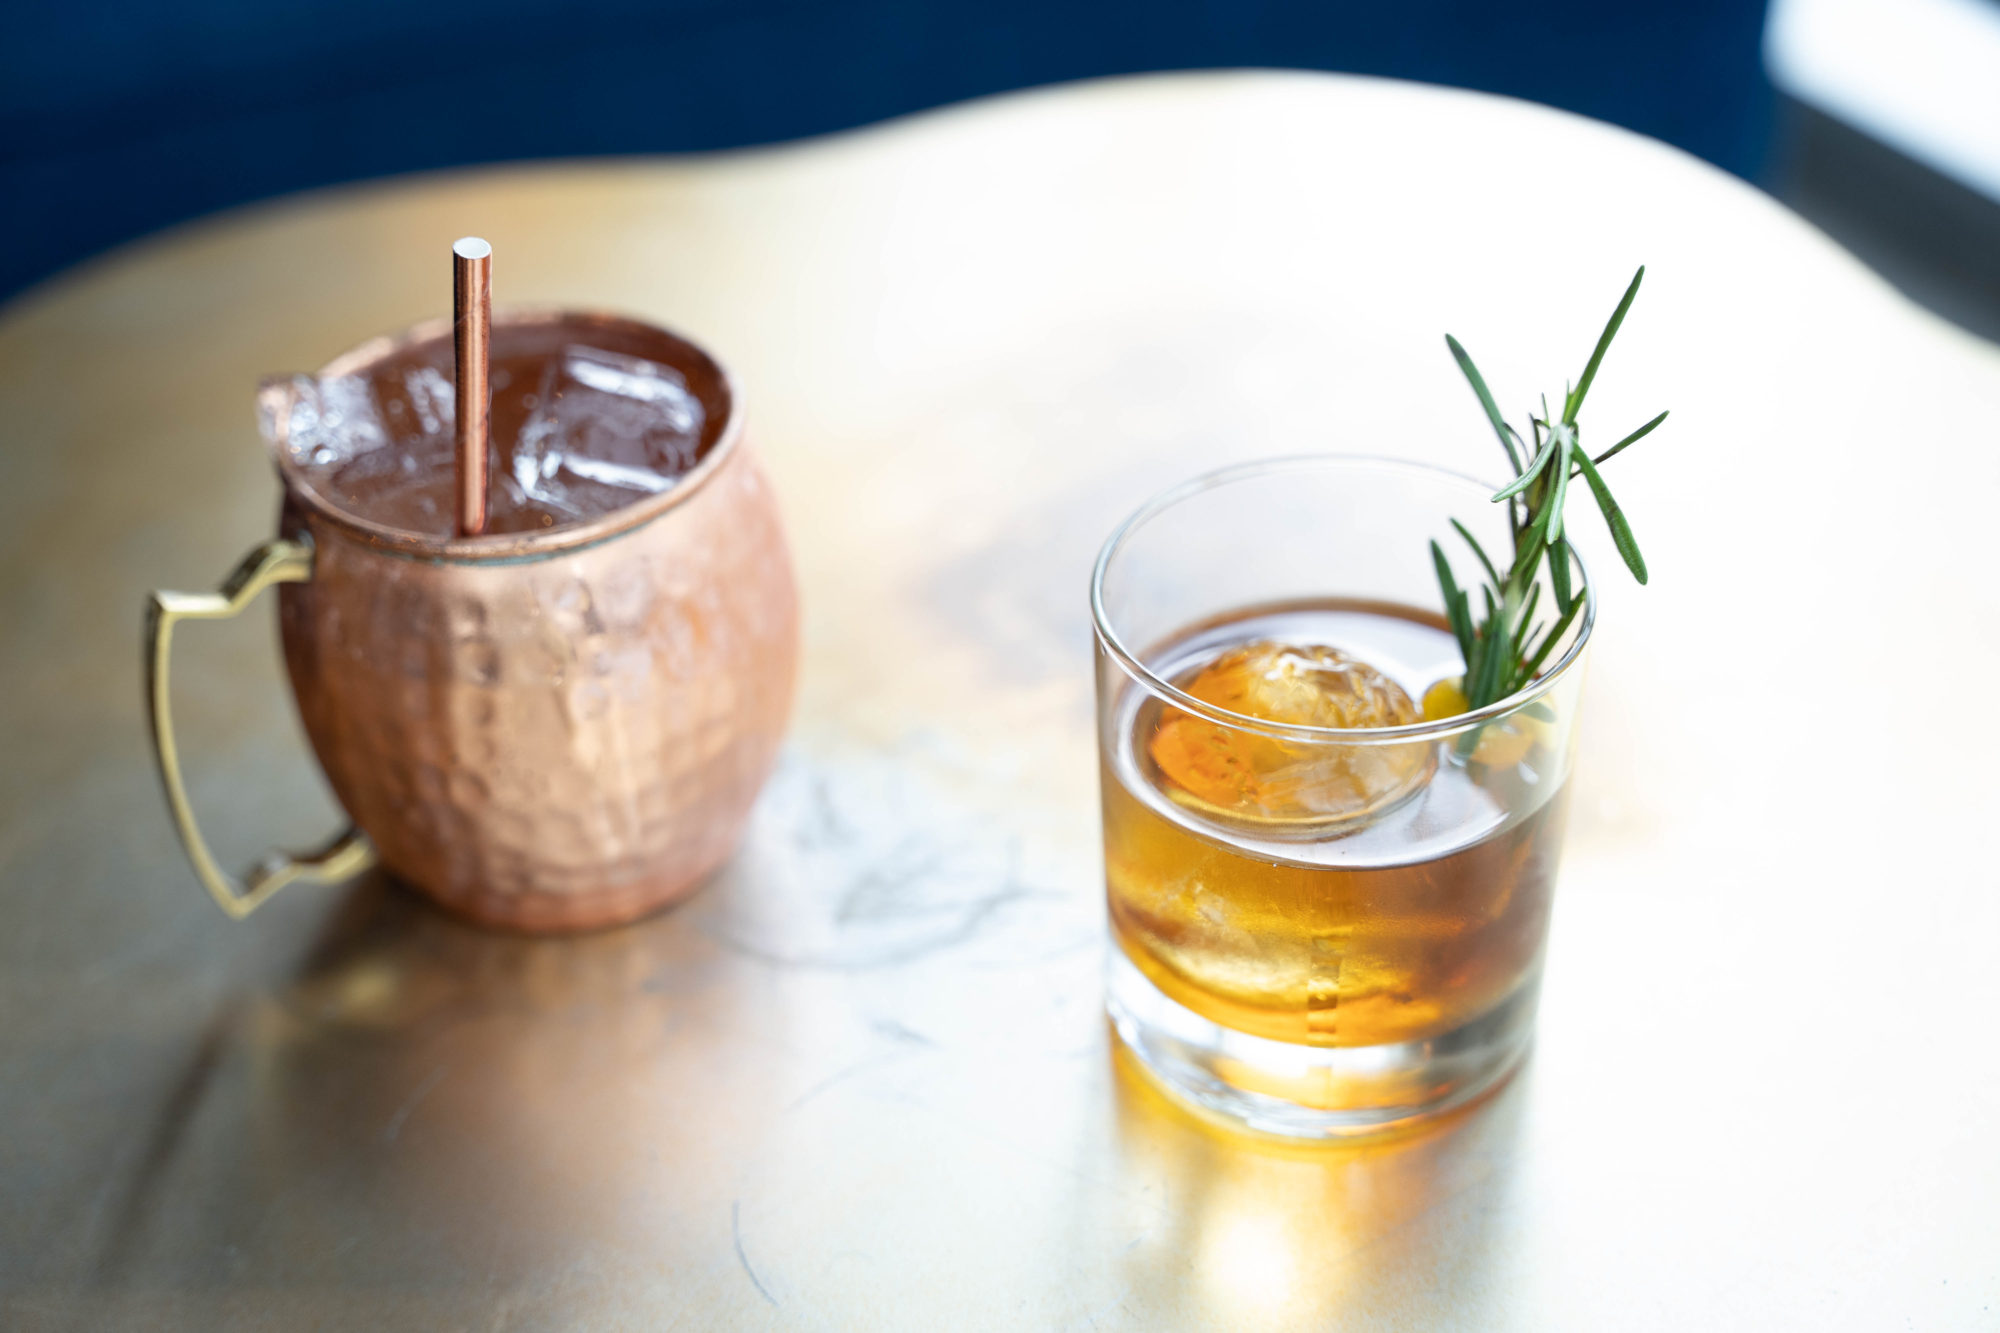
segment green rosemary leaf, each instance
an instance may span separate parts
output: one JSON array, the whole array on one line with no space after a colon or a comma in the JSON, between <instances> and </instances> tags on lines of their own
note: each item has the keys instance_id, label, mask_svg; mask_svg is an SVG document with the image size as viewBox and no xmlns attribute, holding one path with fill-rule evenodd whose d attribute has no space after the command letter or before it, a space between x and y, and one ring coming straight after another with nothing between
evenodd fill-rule
<instances>
[{"instance_id":1,"label":"green rosemary leaf","mask_svg":"<svg viewBox=\"0 0 2000 1333\"><path fill-rule=\"evenodd\" d=\"M1492 500L1496 503L1510 498L1523 492L1547 466L1556 451L1555 441L1552 437L1536 454L1526 471L1518 476L1516 480L1493 495Z\"/></svg>"},{"instance_id":2,"label":"green rosemary leaf","mask_svg":"<svg viewBox=\"0 0 2000 1333\"><path fill-rule=\"evenodd\" d=\"M1472 623L1472 599L1464 591L1458 594L1458 621L1466 627L1466 641L1473 646L1466 653L1466 679L1472 678L1472 662L1476 662L1480 653L1480 635Z\"/></svg>"},{"instance_id":3,"label":"green rosemary leaf","mask_svg":"<svg viewBox=\"0 0 2000 1333\"><path fill-rule=\"evenodd\" d=\"M1518 672L1525 658L1524 648L1532 635L1541 586L1539 582L1531 587L1519 613L1519 622L1507 647L1504 666L1495 697L1506 697L1526 682Z\"/></svg>"},{"instance_id":4,"label":"green rosemary leaf","mask_svg":"<svg viewBox=\"0 0 2000 1333\"><path fill-rule=\"evenodd\" d=\"M1448 606L1457 593L1457 585L1447 558L1438 542L1434 538L1430 543L1435 571Z\"/></svg>"},{"instance_id":5,"label":"green rosemary leaf","mask_svg":"<svg viewBox=\"0 0 2000 1333\"><path fill-rule=\"evenodd\" d=\"M1509 438L1509 430L1482 376L1462 346L1452 335L1446 334L1446 340L1451 353L1473 389L1508 456L1514 472L1518 475L1522 469L1522 464Z\"/></svg>"},{"instance_id":6,"label":"green rosemary leaf","mask_svg":"<svg viewBox=\"0 0 2000 1333\"><path fill-rule=\"evenodd\" d=\"M1542 636L1540 632L1529 635L1523 646L1522 658L1520 664L1524 673L1520 679L1520 685L1524 685L1529 682L1529 677L1525 674L1527 663L1533 660L1533 656L1536 649L1542 641Z\"/></svg>"},{"instance_id":7,"label":"green rosemary leaf","mask_svg":"<svg viewBox=\"0 0 2000 1333\"><path fill-rule=\"evenodd\" d=\"M1570 567L1570 550L1568 540L1564 539L1550 544L1547 549L1551 586L1558 612L1567 613L1572 603L1572 589Z\"/></svg>"},{"instance_id":8,"label":"green rosemary leaf","mask_svg":"<svg viewBox=\"0 0 2000 1333\"><path fill-rule=\"evenodd\" d=\"M1518 662L1523 656L1523 649L1533 627L1533 619L1541 589L1541 584L1537 583L1531 587L1520 613L1520 623L1516 633L1512 651L1514 657Z\"/></svg>"},{"instance_id":9,"label":"green rosemary leaf","mask_svg":"<svg viewBox=\"0 0 2000 1333\"><path fill-rule=\"evenodd\" d=\"M1562 639L1586 603L1579 599L1556 623L1525 665L1524 672L1526 679L1532 681L1537 675L1543 663L1551 651Z\"/></svg>"},{"instance_id":10,"label":"green rosemary leaf","mask_svg":"<svg viewBox=\"0 0 2000 1333\"><path fill-rule=\"evenodd\" d=\"M1482 707L1498 698L1497 683L1508 644L1491 590L1481 588L1485 611L1479 638L1479 661L1468 676L1467 699L1473 707Z\"/></svg>"},{"instance_id":11,"label":"green rosemary leaf","mask_svg":"<svg viewBox=\"0 0 2000 1333\"><path fill-rule=\"evenodd\" d=\"M1564 507L1570 471L1570 458L1575 449L1573 436L1568 430L1558 429L1555 436L1559 458L1555 466L1553 489L1547 504L1550 517L1546 526L1546 540L1551 543L1561 540L1564 517Z\"/></svg>"},{"instance_id":12,"label":"green rosemary leaf","mask_svg":"<svg viewBox=\"0 0 2000 1333\"><path fill-rule=\"evenodd\" d=\"M1497 615L1487 621L1493 639L1489 645L1482 686L1480 707L1504 697L1508 690L1506 683L1508 672L1508 651L1511 647L1511 636L1506 631L1504 623Z\"/></svg>"},{"instance_id":13,"label":"green rosemary leaf","mask_svg":"<svg viewBox=\"0 0 2000 1333\"><path fill-rule=\"evenodd\" d=\"M1601 465L1612 457L1648 434L1667 419L1669 412L1663 411L1650 421L1624 438L1593 460L1597 464Z\"/></svg>"},{"instance_id":14,"label":"green rosemary leaf","mask_svg":"<svg viewBox=\"0 0 2000 1333\"><path fill-rule=\"evenodd\" d=\"M1497 587L1501 585L1502 581L1494 565L1481 546L1465 526L1456 519L1450 519L1451 524L1470 547L1486 571L1492 583Z\"/></svg>"},{"instance_id":15,"label":"green rosemary leaf","mask_svg":"<svg viewBox=\"0 0 2000 1333\"><path fill-rule=\"evenodd\" d=\"M1438 543L1433 539L1431 546L1435 568L1448 618L1464 659L1469 665L1472 658L1473 635L1465 600L1457 585L1446 557Z\"/></svg>"},{"instance_id":16,"label":"green rosemary leaf","mask_svg":"<svg viewBox=\"0 0 2000 1333\"><path fill-rule=\"evenodd\" d=\"M1638 270L1600 337L1579 381L1567 396L1563 421L1572 425L1597 372L1603 357L1630 307L1642 282L1645 270L1643 264Z\"/></svg>"},{"instance_id":17,"label":"green rosemary leaf","mask_svg":"<svg viewBox=\"0 0 2000 1333\"><path fill-rule=\"evenodd\" d=\"M1546 531L1551 512L1550 505L1544 503L1532 510L1530 522L1516 541L1516 559L1510 570L1507 583L1519 584L1528 577L1541 557L1546 541Z\"/></svg>"},{"instance_id":18,"label":"green rosemary leaf","mask_svg":"<svg viewBox=\"0 0 2000 1333\"><path fill-rule=\"evenodd\" d=\"M1642 586L1648 582L1647 568L1629 524L1595 466L1586 455L1579 455L1583 473L1603 513L1617 549L1635 578Z\"/></svg>"},{"instance_id":19,"label":"green rosemary leaf","mask_svg":"<svg viewBox=\"0 0 2000 1333\"><path fill-rule=\"evenodd\" d=\"M1566 386L1559 418L1542 396L1539 416L1530 411L1528 439L1501 419L1488 387L1460 344L1448 335L1446 340L1515 468L1515 479L1491 497L1505 505L1513 551L1505 576L1464 524L1454 519L1451 524L1477 557L1488 582L1478 588L1484 609L1476 620L1469 588L1460 588L1438 541L1431 544L1448 618L1466 664L1463 689L1472 708L1486 707L1530 684L1589 603L1580 565L1574 566L1567 510L1569 481L1582 475L1603 513L1622 558L1642 585L1647 581L1647 570L1629 524L1598 471L1598 465L1654 431L1668 416L1662 413L1594 459L1583 450L1576 417L1643 280L1644 267L1639 268L1605 327L1578 383ZM1552 601L1555 624L1537 628L1535 621L1543 600ZM1477 728L1459 737L1458 753L1469 756L1479 737ZM1548 563L1548 597L1544 599L1540 571L1545 556ZM1544 704L1529 707L1535 716L1554 716Z\"/></svg>"},{"instance_id":20,"label":"green rosemary leaf","mask_svg":"<svg viewBox=\"0 0 2000 1333\"><path fill-rule=\"evenodd\" d=\"M1462 630L1465 647L1462 651L1463 659L1467 666L1468 679L1472 665L1477 659L1478 645L1477 633L1473 624L1469 595L1460 590L1453 608L1454 621Z\"/></svg>"}]
</instances>

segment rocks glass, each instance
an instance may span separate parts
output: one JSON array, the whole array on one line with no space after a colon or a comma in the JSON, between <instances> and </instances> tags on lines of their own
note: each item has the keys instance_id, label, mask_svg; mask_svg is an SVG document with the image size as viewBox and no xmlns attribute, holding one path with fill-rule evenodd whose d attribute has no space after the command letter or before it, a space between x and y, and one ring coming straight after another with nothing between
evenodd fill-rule
<instances>
[{"instance_id":1,"label":"rocks glass","mask_svg":"<svg viewBox=\"0 0 2000 1333\"><path fill-rule=\"evenodd\" d=\"M1510 550L1504 507L1489 503L1493 488L1445 471L1383 459L1321 456L1256 463L1202 476L1151 501L1114 533L1101 552L1092 580L1106 876L1113 938L1107 1005L1118 1036L1151 1074L1182 1098L1254 1130L1311 1139L1368 1133L1467 1103L1516 1067L1530 1041L1573 755L1578 700L1595 609L1587 604L1531 686L1483 709L1431 721L1417 701L1463 666L1442 614L1429 543L1456 544L1449 520L1464 522L1490 553Z\"/></svg>"}]
</instances>

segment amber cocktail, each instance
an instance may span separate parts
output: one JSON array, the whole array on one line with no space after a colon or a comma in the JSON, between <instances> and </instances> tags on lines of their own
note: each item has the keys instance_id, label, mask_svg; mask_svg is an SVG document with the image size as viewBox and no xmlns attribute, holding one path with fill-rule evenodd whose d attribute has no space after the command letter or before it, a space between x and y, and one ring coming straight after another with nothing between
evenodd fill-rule
<instances>
[{"instance_id":1,"label":"amber cocktail","mask_svg":"<svg viewBox=\"0 0 2000 1333\"><path fill-rule=\"evenodd\" d=\"M1268 1132L1322 1137L1369 1131L1472 1099L1512 1070L1529 1041L1562 828L1588 611L1579 619L1541 677L1517 695L1466 715L1427 719L1424 698L1462 672L1457 643L1436 611L1427 540L1458 514L1481 517L1492 489L1450 474L1381 459L1306 458L1254 465L1202 478L1146 506L1107 545L1094 578L1106 874L1114 940L1108 1006L1120 1036L1159 1079L1197 1103Z\"/></svg>"}]
</instances>

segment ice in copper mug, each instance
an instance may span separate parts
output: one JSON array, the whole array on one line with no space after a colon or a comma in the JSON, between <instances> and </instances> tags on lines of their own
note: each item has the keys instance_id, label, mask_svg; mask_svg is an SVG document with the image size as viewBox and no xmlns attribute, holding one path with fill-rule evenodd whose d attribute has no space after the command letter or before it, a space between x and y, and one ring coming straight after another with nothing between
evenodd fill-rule
<instances>
[{"instance_id":1,"label":"ice in copper mug","mask_svg":"<svg viewBox=\"0 0 2000 1333\"><path fill-rule=\"evenodd\" d=\"M696 344L647 323L595 313L496 313L492 324L489 519L481 536L456 536L453 521L453 346L448 319L356 347L315 374L267 381L258 404L284 492L278 537L255 549L215 594L153 593L146 618L153 736L169 803L197 874L225 910L239 918L291 881L339 881L376 861L453 911L484 924L527 930L585 929L630 920L685 897L731 852L777 751L792 698L799 628L794 580L773 496L743 437L741 408L730 375ZM169 708L170 637L179 620L233 616L273 584L294 698L313 750L354 827L312 856L273 856L240 882L217 865L198 829L182 781Z\"/></svg>"}]
</instances>

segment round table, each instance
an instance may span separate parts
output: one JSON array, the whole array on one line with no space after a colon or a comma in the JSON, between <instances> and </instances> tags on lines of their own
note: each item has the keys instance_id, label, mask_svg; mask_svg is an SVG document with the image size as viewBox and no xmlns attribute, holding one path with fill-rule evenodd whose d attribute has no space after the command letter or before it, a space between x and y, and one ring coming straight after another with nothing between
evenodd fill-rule
<instances>
[{"instance_id":1,"label":"round table","mask_svg":"<svg viewBox=\"0 0 2000 1333\"><path fill-rule=\"evenodd\" d=\"M718 157L528 165L345 187L228 214L131 246L30 292L0 314L0 652L0 1198L0 1310L10 1328L1990 1328L2000 1319L2000 897L1982 833L1997 791L1981 716L2000 639L1985 539L2000 481L2000 352L1924 314L1764 195L1656 142L1518 102L1365 79L1261 73L1148 77L1016 95L825 140ZM147 587L206 588L273 526L277 488L253 427L254 384L449 305L449 242L489 237L499 302L618 308L689 331L733 365L792 532L806 610L804 671L790 744L739 856L694 902L632 928L569 940L480 934L375 876L336 891L295 889L233 926L200 893L173 838L143 741L137 633ZM1441 341L1455 332L1515 416L1576 371L1638 263L1649 277L1587 408L1601 435L1671 407L1668 425L1609 470L1655 573L1640 590L1585 521L1604 602L1535 1055L1500 1096L1423 1134L1366 1147L1300 1149L1226 1134L1168 1104L1113 1051L1099 1006L1103 937L1085 580L1098 541L1144 497L1198 470L1252 456L1330 450L1410 456L1497 476L1503 460ZM177 706L196 803L230 861L323 836L338 820L296 732L263 612L186 632Z\"/></svg>"}]
</instances>

